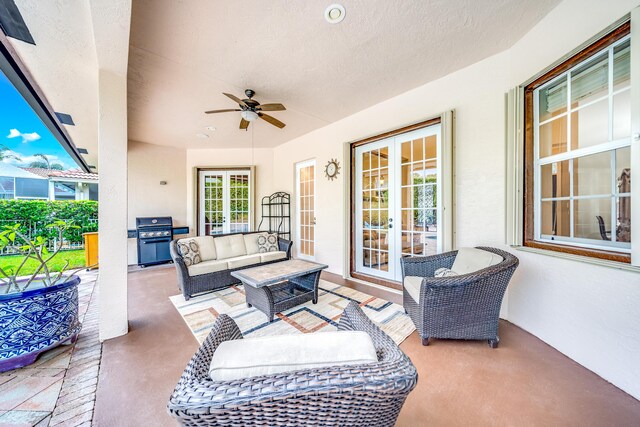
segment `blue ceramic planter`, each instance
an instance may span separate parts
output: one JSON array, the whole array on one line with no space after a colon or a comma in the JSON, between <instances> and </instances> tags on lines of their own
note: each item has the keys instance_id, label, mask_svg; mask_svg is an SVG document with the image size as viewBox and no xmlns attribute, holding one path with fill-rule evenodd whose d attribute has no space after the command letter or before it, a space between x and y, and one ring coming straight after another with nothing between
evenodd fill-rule
<instances>
[{"instance_id":1,"label":"blue ceramic planter","mask_svg":"<svg viewBox=\"0 0 640 427\"><path fill-rule=\"evenodd\" d=\"M75 275L68 278L65 282L49 287L30 290L20 293L2 294L3 290L0 286L0 372L22 367L33 363L39 354L68 341L74 342L79 334L81 327L78 317L78 293L77 286L82 279Z\"/></svg>"}]
</instances>

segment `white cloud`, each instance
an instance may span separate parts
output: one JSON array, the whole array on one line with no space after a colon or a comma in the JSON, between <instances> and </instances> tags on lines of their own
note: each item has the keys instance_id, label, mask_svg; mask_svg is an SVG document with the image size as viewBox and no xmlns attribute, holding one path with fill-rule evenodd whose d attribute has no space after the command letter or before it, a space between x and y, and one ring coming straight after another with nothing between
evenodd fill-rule
<instances>
[{"instance_id":1,"label":"white cloud","mask_svg":"<svg viewBox=\"0 0 640 427\"><path fill-rule=\"evenodd\" d=\"M36 141L40 139L41 139L41 137L38 133L34 132L30 133L23 133L19 131L16 129L10 129L9 136L8 134L7 138L15 138L20 137L22 138L22 142L25 143Z\"/></svg>"},{"instance_id":2,"label":"white cloud","mask_svg":"<svg viewBox=\"0 0 640 427\"><path fill-rule=\"evenodd\" d=\"M21 154L11 150L7 150L3 153L6 155L19 157L20 160L16 160L15 158L6 158L2 161L17 166L23 167L27 167L33 162L42 162L42 159L40 157L32 156L25 156ZM51 164L57 163L62 164L65 168L69 168L69 165L68 165L56 155L47 155Z\"/></svg>"}]
</instances>

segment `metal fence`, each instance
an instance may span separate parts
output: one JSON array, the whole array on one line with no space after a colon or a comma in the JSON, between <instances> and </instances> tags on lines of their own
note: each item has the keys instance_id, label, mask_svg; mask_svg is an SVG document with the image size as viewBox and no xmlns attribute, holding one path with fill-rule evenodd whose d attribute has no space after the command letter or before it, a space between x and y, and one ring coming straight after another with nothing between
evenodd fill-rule
<instances>
[{"instance_id":1,"label":"metal fence","mask_svg":"<svg viewBox=\"0 0 640 427\"><path fill-rule=\"evenodd\" d=\"M58 233L54 230L50 229L45 226L49 223L43 222L38 222L19 220L0 220L0 230L6 225L13 225L17 223L21 224L20 231L32 240L38 236L42 236L48 239L47 249L51 251L55 250L59 244L59 240ZM82 234L88 232L95 232L98 228L98 219L90 219L87 224L79 226L81 228L66 230L63 236L62 250L71 250L84 249L84 240ZM19 253L13 247L6 247L0 250L0 256L5 255L9 255Z\"/></svg>"}]
</instances>

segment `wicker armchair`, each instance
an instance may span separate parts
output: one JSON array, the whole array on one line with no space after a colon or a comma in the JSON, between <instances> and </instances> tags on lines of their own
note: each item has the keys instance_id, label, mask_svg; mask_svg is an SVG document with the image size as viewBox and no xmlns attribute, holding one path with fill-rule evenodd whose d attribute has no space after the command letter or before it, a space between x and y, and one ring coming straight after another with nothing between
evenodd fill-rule
<instances>
[{"instance_id":1,"label":"wicker armchair","mask_svg":"<svg viewBox=\"0 0 640 427\"><path fill-rule=\"evenodd\" d=\"M473 273L446 277L434 277L435 270L442 267L451 268L458 251L425 257L405 258L401 260L403 279L407 276L415 276L422 277L419 301L415 301L404 287L403 294L403 303L405 310L413 321L422 339L423 345L428 345L430 338L486 340L492 348L496 348L499 342L498 329L499 313L503 297L510 280L519 263L518 259L510 253L493 248L479 247L480 249L500 255L504 261Z\"/></svg>"},{"instance_id":2,"label":"wicker armchair","mask_svg":"<svg viewBox=\"0 0 640 427\"><path fill-rule=\"evenodd\" d=\"M210 334L189 363L169 400L168 411L184 426L232 425L243 426L393 426L407 396L417 383L417 371L411 362L391 339L367 318L356 303L350 302L339 321L339 330L355 330L367 332L371 337L378 353L379 363L337 366L303 370L226 382L212 381L208 375L209 366L215 350L225 340L242 339L242 334L233 320L224 314L219 316Z\"/></svg>"}]
</instances>

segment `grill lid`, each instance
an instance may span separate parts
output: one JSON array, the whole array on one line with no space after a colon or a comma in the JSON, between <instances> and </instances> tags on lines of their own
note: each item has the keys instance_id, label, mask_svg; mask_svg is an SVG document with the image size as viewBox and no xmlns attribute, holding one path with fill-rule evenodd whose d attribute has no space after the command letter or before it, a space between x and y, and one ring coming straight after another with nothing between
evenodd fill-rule
<instances>
[{"instance_id":1,"label":"grill lid","mask_svg":"<svg viewBox=\"0 0 640 427\"><path fill-rule=\"evenodd\" d=\"M142 217L140 218L136 218L136 228L139 229L149 227L172 227L172 217Z\"/></svg>"}]
</instances>

